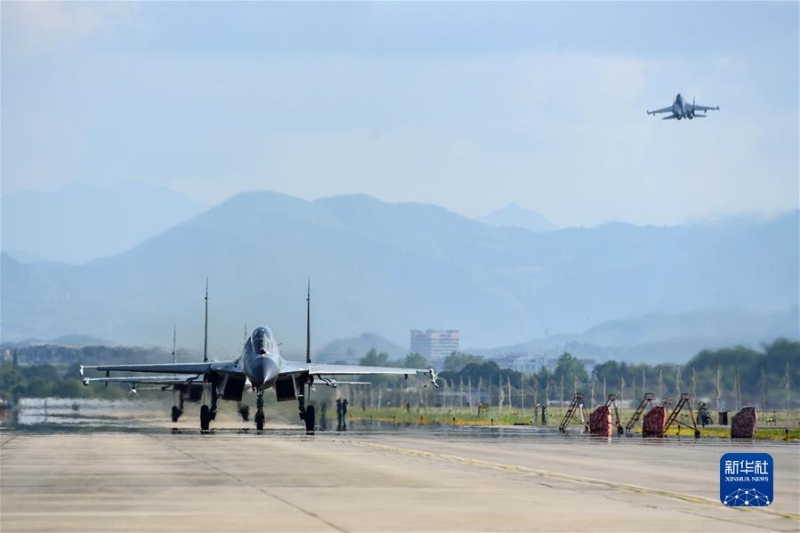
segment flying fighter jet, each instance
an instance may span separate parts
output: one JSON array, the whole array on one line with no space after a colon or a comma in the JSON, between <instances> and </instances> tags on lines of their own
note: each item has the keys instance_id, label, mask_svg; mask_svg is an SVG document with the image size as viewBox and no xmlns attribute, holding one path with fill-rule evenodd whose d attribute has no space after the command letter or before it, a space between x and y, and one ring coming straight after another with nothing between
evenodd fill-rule
<instances>
[{"instance_id":1,"label":"flying fighter jet","mask_svg":"<svg viewBox=\"0 0 800 533\"><path fill-rule=\"evenodd\" d=\"M670 116L663 117L663 120L674 119L680 120L683 118L693 119L694 118L705 118L705 112L712 110L719 110L719 106L713 107L696 105L693 100L691 104L684 101L681 94L677 94L674 102L671 106L652 111L647 111L648 115L653 115L661 113L671 113ZM704 114L697 114L698 111L702 111Z\"/></svg>"},{"instance_id":2,"label":"flying fighter jet","mask_svg":"<svg viewBox=\"0 0 800 533\"><path fill-rule=\"evenodd\" d=\"M265 422L263 392L273 387L278 401L298 400L301 419L305 422L307 434L313 434L315 430L315 407L306 403L316 378L323 385L334 387L338 384L334 376L373 375L385 374L402 375L407 379L409 375L425 375L434 386L438 387L436 372L432 369L420 369L311 363L310 354L310 286L307 301L307 341L305 362L287 361L281 356L278 344L271 330L265 326L256 327L245 343L241 356L235 360L191 363L113 365L81 367L82 382L87 386L92 382L121 382L130 384L132 388L141 383L171 386L179 390L196 389L205 384L209 384L211 405L203 404L200 411L200 429L206 433L215 417L219 398L240 402L247 384L257 395L256 429L262 431ZM110 373L115 371L174 374L172 375L111 377ZM85 370L106 371L106 377L83 377Z\"/></svg>"}]
</instances>

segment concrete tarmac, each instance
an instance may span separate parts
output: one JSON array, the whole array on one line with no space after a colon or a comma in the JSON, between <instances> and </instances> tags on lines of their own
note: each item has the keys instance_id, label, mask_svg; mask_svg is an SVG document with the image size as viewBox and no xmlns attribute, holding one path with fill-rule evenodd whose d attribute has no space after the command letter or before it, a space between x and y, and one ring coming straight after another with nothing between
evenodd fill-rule
<instances>
[{"instance_id":1,"label":"concrete tarmac","mask_svg":"<svg viewBox=\"0 0 800 533\"><path fill-rule=\"evenodd\" d=\"M540 435L522 430L376 431L328 432L306 437L301 429L270 429L261 434L219 430L210 435L156 428L148 430L86 433L80 432L36 433L12 431L0 433L0 530L4 533L38 531L344 531L348 532L395 531L800 531L800 445L780 442L732 443L726 440L669 438L655 442L623 437L610 441L582 436ZM719 502L719 461L722 454L731 451L770 452L775 462L775 502L766 508L727 508Z\"/></svg>"}]
</instances>

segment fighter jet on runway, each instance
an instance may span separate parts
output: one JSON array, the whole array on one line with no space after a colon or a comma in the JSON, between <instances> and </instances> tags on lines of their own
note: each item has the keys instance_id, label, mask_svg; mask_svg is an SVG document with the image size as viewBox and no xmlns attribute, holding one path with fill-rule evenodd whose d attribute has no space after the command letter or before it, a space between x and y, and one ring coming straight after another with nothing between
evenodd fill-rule
<instances>
[{"instance_id":1,"label":"fighter jet on runway","mask_svg":"<svg viewBox=\"0 0 800 533\"><path fill-rule=\"evenodd\" d=\"M264 326L257 327L246 341L241 356L234 360L213 362L115 365L80 367L84 385L94 382L121 382L130 384L132 388L141 383L162 385L182 390L202 389L202 384L209 384L211 405L203 404L200 411L200 421L201 431L208 432L210 423L215 417L219 398L241 402L246 383L257 395L256 429L262 430L264 425L263 394L266 389L274 388L278 401L298 400L301 419L305 422L307 433L313 434L315 427L315 410L313 405L307 405L308 394L316 378L324 385L336 387L335 375L373 375L384 374L403 375L407 378L409 374L425 375L434 386L438 387L436 372L432 369L419 369L327 364L312 364L310 358L310 287L307 299L307 342L305 362L287 361L281 357L279 347L271 330ZM168 373L174 375L110 377L110 371ZM106 371L106 377L84 377L84 370Z\"/></svg>"},{"instance_id":2,"label":"fighter jet on runway","mask_svg":"<svg viewBox=\"0 0 800 533\"><path fill-rule=\"evenodd\" d=\"M663 120L674 119L680 120L683 118L693 119L694 118L705 118L706 111L715 110L719 110L719 106L713 107L696 105L693 100L691 104L685 102L680 94L678 93L672 106L652 111L647 111L648 115L653 115L661 113L671 113L670 116L663 117ZM702 111L704 114L697 114L698 111Z\"/></svg>"}]
</instances>

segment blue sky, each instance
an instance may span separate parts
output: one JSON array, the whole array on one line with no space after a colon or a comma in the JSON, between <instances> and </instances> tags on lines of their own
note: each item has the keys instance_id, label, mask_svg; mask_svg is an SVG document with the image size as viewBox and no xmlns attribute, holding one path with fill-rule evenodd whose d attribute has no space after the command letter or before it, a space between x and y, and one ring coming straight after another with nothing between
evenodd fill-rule
<instances>
[{"instance_id":1,"label":"blue sky","mask_svg":"<svg viewBox=\"0 0 800 533\"><path fill-rule=\"evenodd\" d=\"M169 187L212 205L244 190L271 189L309 199L336 194L365 193L385 200L434 203L468 216L481 215L512 202L541 213L559 225L594 225L610 219L661 225L743 211L767 213L798 207L798 3L647 2L597 3L23 3L2 2L2 194L30 189L49 190L77 181L101 185L137 181ZM676 93L722 109L703 121L661 121L644 110L667 106Z\"/></svg>"}]
</instances>

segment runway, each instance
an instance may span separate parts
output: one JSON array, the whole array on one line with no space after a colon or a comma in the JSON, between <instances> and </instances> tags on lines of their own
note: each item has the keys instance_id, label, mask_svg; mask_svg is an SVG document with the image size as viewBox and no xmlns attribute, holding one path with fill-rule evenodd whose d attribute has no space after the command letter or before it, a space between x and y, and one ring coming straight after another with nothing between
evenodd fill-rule
<instances>
[{"instance_id":1,"label":"runway","mask_svg":"<svg viewBox=\"0 0 800 533\"><path fill-rule=\"evenodd\" d=\"M459 531L796 531L800 530L800 445L778 442L734 444L726 440L666 439L654 442L625 437L597 441L581 435L539 435L526 428L431 431L408 429L381 431L326 432L308 437L299 429L272 428L261 435L220 430L210 435L153 428L133 431L37 433L6 430L0 436L0 528L4 533L26 531ZM725 508L719 501L719 459L728 451L770 452L775 462L775 502L767 508Z\"/></svg>"}]
</instances>

